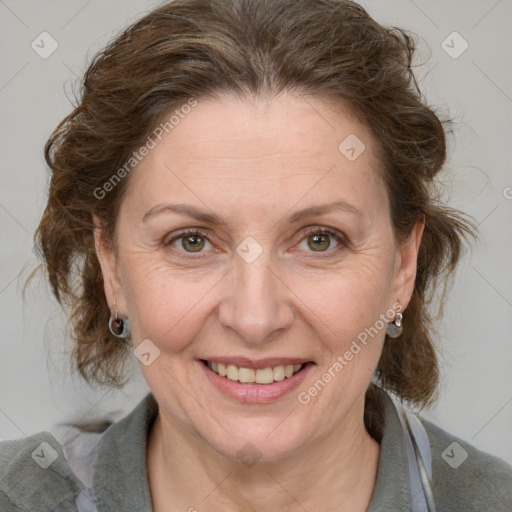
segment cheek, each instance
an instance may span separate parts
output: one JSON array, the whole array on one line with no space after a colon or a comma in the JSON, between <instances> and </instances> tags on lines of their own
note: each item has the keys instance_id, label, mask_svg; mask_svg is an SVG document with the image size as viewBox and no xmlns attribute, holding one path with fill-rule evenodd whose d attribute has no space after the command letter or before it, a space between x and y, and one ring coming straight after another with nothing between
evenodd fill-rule
<instances>
[{"instance_id":1,"label":"cheek","mask_svg":"<svg viewBox=\"0 0 512 512\"><path fill-rule=\"evenodd\" d=\"M336 375L335 384L331 389L331 393L342 396L349 396L353 393L357 394L367 387L378 363L384 342L387 323L385 317L388 308L385 302L385 282L377 279L369 280L354 271L351 278L341 280L329 289L323 300L323 308L317 308L322 322L316 321L316 325L322 329L323 334L321 338L324 354L322 359L324 370Z\"/></svg>"},{"instance_id":2,"label":"cheek","mask_svg":"<svg viewBox=\"0 0 512 512\"><path fill-rule=\"evenodd\" d=\"M208 302L208 291L212 292L217 278L195 275L182 269L178 271L155 256L149 255L138 255L137 257L128 259L124 269L124 289L129 311L130 323L136 346L143 339L149 339L160 348L172 352L178 352L183 349L205 321L205 307Z\"/></svg>"},{"instance_id":3,"label":"cheek","mask_svg":"<svg viewBox=\"0 0 512 512\"><path fill-rule=\"evenodd\" d=\"M384 248L371 248L357 254L351 254L344 260L338 268L325 271L324 275L319 274L322 284L321 288L316 288L309 283L310 288L319 291L315 294L318 298L325 297L325 300L342 301L345 307L359 311L363 305L370 309L373 305L378 308L379 304L387 304L387 297L383 297L391 286L393 277L393 258L384 254Z\"/></svg>"},{"instance_id":4,"label":"cheek","mask_svg":"<svg viewBox=\"0 0 512 512\"><path fill-rule=\"evenodd\" d=\"M349 348L353 340L365 340L365 333L372 332L366 337L367 341L384 337L385 324L381 317L389 310L392 279L392 262L368 255L364 257L354 258L353 263L348 263L344 268L319 277L314 283L304 278L296 279L293 288L298 297L304 298L301 313L320 335L329 352L342 353Z\"/></svg>"},{"instance_id":5,"label":"cheek","mask_svg":"<svg viewBox=\"0 0 512 512\"><path fill-rule=\"evenodd\" d=\"M385 307L381 296L382 288L374 286L366 286L362 280L355 280L349 282L345 281L336 287L332 285L309 306L323 320L327 328L331 328L333 332L342 336L349 334L354 334L354 330L362 329L375 321L379 314L385 312Z\"/></svg>"}]
</instances>

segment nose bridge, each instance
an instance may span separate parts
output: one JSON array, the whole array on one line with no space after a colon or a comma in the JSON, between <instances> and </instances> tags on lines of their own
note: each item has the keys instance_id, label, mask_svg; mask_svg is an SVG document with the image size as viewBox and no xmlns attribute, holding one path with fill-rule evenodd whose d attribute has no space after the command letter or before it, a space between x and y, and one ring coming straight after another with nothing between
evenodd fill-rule
<instances>
[{"instance_id":1,"label":"nose bridge","mask_svg":"<svg viewBox=\"0 0 512 512\"><path fill-rule=\"evenodd\" d=\"M244 341L251 343L265 342L277 330L289 327L293 319L293 314L286 300L286 294L283 289L283 284L271 268L271 250L264 251L252 242L248 245L241 244L238 248L228 286L219 309L220 322L224 326L235 330Z\"/></svg>"}]
</instances>

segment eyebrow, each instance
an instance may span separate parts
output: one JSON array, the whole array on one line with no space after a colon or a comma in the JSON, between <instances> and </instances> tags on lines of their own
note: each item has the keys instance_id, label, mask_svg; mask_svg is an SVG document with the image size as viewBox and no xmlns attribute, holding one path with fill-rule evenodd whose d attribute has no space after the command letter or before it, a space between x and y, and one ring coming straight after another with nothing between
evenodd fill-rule
<instances>
[{"instance_id":1,"label":"eyebrow","mask_svg":"<svg viewBox=\"0 0 512 512\"><path fill-rule=\"evenodd\" d=\"M212 224L213 225L228 226L228 223L221 217L214 213L210 213L187 204L176 204L166 203L154 206L145 212L141 220L144 224L150 217L165 211L170 211L179 214L188 216L197 220ZM316 205L305 208L292 214L287 217L288 223L294 223L304 219L322 215L337 211L342 212L349 213L362 219L366 216L360 209L353 205L342 200L322 205Z\"/></svg>"}]
</instances>

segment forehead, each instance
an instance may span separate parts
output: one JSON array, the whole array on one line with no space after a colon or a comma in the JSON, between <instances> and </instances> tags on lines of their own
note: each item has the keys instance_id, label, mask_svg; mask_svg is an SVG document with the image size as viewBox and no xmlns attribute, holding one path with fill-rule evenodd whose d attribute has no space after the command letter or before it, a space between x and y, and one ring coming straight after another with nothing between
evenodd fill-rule
<instances>
[{"instance_id":1,"label":"forehead","mask_svg":"<svg viewBox=\"0 0 512 512\"><path fill-rule=\"evenodd\" d=\"M186 197L199 206L227 208L231 206L260 205L262 213L269 207L291 208L298 200L303 207L316 200L327 201L341 199L351 201L370 213L373 207L386 207L387 202L381 177L380 162L376 155L376 144L369 130L347 108L300 95L286 94L270 100L247 100L232 96L226 96L216 100L201 101L180 119L137 166L130 179L127 196L137 196L137 202L144 211L158 203L166 200ZM239 204L231 203L238 198Z\"/></svg>"}]
</instances>

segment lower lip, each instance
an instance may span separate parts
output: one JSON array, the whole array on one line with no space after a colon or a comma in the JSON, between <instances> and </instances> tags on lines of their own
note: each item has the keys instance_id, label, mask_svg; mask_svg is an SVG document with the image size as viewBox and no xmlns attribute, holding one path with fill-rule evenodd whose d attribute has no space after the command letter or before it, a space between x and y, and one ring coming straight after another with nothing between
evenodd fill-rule
<instances>
[{"instance_id":1,"label":"lower lip","mask_svg":"<svg viewBox=\"0 0 512 512\"><path fill-rule=\"evenodd\" d=\"M297 388L303 381L309 372L313 367L315 363L306 363L301 370L289 378L286 378L280 381L276 381L271 384L241 383L237 381L232 381L226 377L222 377L213 371L200 360L196 360L211 383L215 385L222 393L241 402L248 403L266 403L275 401Z\"/></svg>"}]
</instances>

